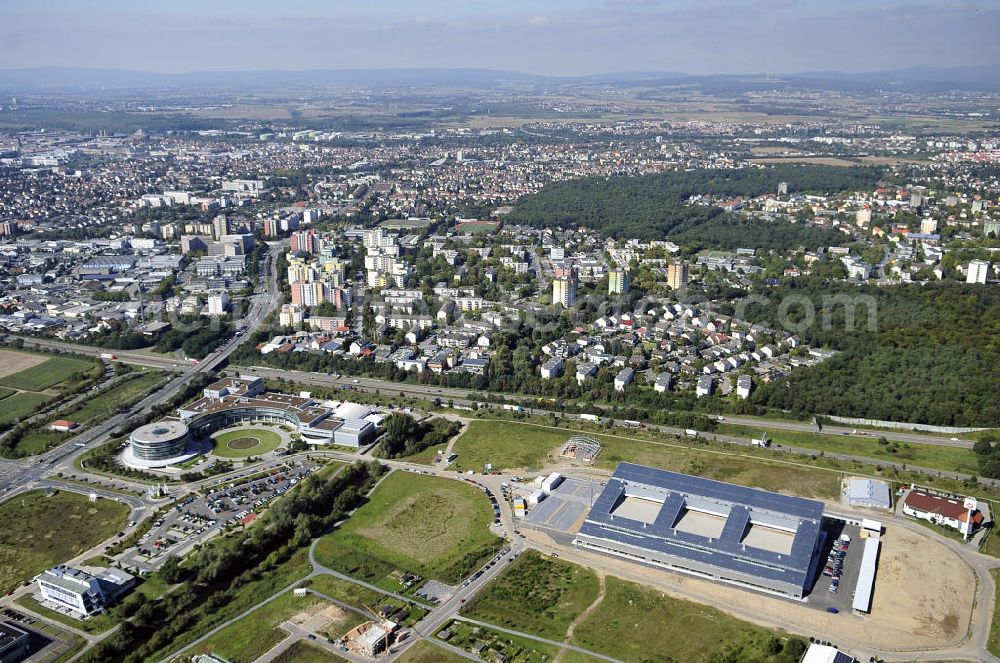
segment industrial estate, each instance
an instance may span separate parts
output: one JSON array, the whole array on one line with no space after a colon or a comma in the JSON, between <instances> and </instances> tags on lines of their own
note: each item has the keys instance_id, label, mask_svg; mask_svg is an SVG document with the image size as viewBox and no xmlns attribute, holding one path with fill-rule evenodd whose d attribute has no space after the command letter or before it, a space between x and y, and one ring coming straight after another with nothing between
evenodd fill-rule
<instances>
[{"instance_id":1,"label":"industrial estate","mask_svg":"<svg viewBox=\"0 0 1000 663\"><path fill-rule=\"evenodd\" d=\"M919 22L899 19L912 9L789 3L702 8L695 3L442 3L183 3L170 9L97 1L81 9L47 2L0 8L4 47L0 51L0 663L573 663L841 663L912 662L1000 663L1000 546L993 513L1000 498L1000 72L965 53L996 53L997 10L983 1L921 5ZM923 44L926 25L966 28L931 57Z\"/></svg>"}]
</instances>

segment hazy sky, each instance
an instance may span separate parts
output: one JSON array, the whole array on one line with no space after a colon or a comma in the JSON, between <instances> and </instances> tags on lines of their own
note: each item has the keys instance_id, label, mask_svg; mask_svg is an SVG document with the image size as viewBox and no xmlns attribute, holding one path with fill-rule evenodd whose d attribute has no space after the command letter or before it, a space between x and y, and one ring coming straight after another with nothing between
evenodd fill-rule
<instances>
[{"instance_id":1,"label":"hazy sky","mask_svg":"<svg viewBox=\"0 0 1000 663\"><path fill-rule=\"evenodd\" d=\"M535 0L101 0L0 0L0 68L75 66L165 71L339 68L478 67L548 74L579 74L630 71L674 71L694 73L791 72L816 70L869 71L924 65L955 66L1000 62L1000 0Z\"/></svg>"}]
</instances>

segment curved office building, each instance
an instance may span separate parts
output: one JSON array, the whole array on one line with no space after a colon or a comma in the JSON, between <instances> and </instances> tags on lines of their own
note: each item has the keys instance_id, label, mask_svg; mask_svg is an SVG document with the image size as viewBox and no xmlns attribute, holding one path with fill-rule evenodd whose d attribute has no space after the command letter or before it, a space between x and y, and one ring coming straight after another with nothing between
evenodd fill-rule
<instances>
[{"instance_id":1,"label":"curved office building","mask_svg":"<svg viewBox=\"0 0 1000 663\"><path fill-rule=\"evenodd\" d=\"M271 407L255 405L236 405L197 416L188 421L191 429L196 437L206 437L218 430L245 423L286 424L298 430L300 426L300 420L296 413L281 407Z\"/></svg>"},{"instance_id":2,"label":"curved office building","mask_svg":"<svg viewBox=\"0 0 1000 663\"><path fill-rule=\"evenodd\" d=\"M140 467L161 467L185 461L192 456L188 449L191 438L189 427L184 423L177 421L161 421L139 427L131 433L129 447L123 460L128 465Z\"/></svg>"}]
</instances>

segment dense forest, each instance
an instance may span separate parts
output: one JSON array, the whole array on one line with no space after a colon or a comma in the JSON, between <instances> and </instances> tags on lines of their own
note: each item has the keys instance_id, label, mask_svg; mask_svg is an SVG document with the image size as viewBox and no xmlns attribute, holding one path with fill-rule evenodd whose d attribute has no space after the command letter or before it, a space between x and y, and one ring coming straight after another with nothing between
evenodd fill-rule
<instances>
[{"instance_id":1,"label":"dense forest","mask_svg":"<svg viewBox=\"0 0 1000 663\"><path fill-rule=\"evenodd\" d=\"M778 182L788 182L792 193L832 193L841 191L870 189L879 181L878 169L789 164L766 168L667 172L637 177L584 178L550 183L537 193L524 197L507 217L509 221L540 227L584 225L612 237L637 238L647 240L678 236L680 240L723 246L740 240L740 245L764 248L783 248L804 243L833 244L827 230L801 228L793 232L794 224L751 224L716 207L686 205L686 200L694 195L707 194L726 197L755 196L777 191ZM747 227L746 231L734 232L733 224ZM783 239L790 232L801 235ZM803 236L802 230L814 231Z\"/></svg>"},{"instance_id":2,"label":"dense forest","mask_svg":"<svg viewBox=\"0 0 1000 663\"><path fill-rule=\"evenodd\" d=\"M1000 375L1000 294L994 289L950 283L851 288L805 279L764 292L770 304L749 306L747 317L754 321L777 321L779 304L788 295L803 295L811 300L817 312L817 321L799 334L804 342L841 351L831 359L815 366L796 370L787 379L763 385L751 398L754 403L804 414L818 413L943 425L972 426L1000 426L1000 411L995 398ZM868 306L858 306L854 331L845 330L844 306L826 306L832 315L830 325L823 324L824 297L836 295L869 295L875 303L874 330L868 330ZM791 311L803 311L797 304Z\"/></svg>"},{"instance_id":3,"label":"dense forest","mask_svg":"<svg viewBox=\"0 0 1000 663\"><path fill-rule=\"evenodd\" d=\"M700 222L688 221L678 224L670 233L669 238L692 252L705 248L732 250L743 247L759 249L766 251L775 250L782 251L794 249L800 246L813 247L836 245L844 243L844 235L839 232L815 226L781 220L772 222L747 220L732 214L720 214L707 221Z\"/></svg>"}]
</instances>

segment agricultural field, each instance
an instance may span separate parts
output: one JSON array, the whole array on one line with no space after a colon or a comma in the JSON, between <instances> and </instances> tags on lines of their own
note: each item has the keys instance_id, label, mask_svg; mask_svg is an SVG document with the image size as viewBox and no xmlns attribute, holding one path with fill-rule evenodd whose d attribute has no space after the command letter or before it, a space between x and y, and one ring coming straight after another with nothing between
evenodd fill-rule
<instances>
[{"instance_id":1,"label":"agricultural field","mask_svg":"<svg viewBox=\"0 0 1000 663\"><path fill-rule=\"evenodd\" d=\"M600 604L574 628L572 643L590 650L630 661L751 661L763 663L796 663L804 652L806 643L796 638L785 639L781 634L741 621L713 608L670 597L654 590L610 576L606 580L606 593Z\"/></svg>"},{"instance_id":2,"label":"agricultural field","mask_svg":"<svg viewBox=\"0 0 1000 663\"><path fill-rule=\"evenodd\" d=\"M790 493L805 497L836 498L839 493L839 472L810 466L807 458L773 459L768 451L734 450L730 447L715 449L694 445L667 435L635 431L630 434L585 433L601 442L603 449L596 462L598 468L613 470L619 461L628 461L762 489ZM473 420L454 446L456 469L482 470L484 463L492 463L495 469L522 469L536 470L556 461L554 453L571 436L582 431L514 421Z\"/></svg>"},{"instance_id":3,"label":"agricultural field","mask_svg":"<svg viewBox=\"0 0 1000 663\"><path fill-rule=\"evenodd\" d=\"M0 534L0 590L7 590L57 563L65 562L116 534L124 525L129 514L128 506L102 497L91 504L87 496L61 490L46 498L45 491L33 491L16 496L0 505L0 521L6 524Z\"/></svg>"},{"instance_id":4,"label":"agricultural field","mask_svg":"<svg viewBox=\"0 0 1000 663\"><path fill-rule=\"evenodd\" d=\"M212 454L220 457L231 458L242 458L252 456L258 456L270 452L280 446L281 438L277 433L268 430L253 428L230 431L214 436L213 441L213 447Z\"/></svg>"},{"instance_id":5,"label":"agricultural field","mask_svg":"<svg viewBox=\"0 0 1000 663\"><path fill-rule=\"evenodd\" d=\"M401 590L400 584L391 576L407 572L451 584L458 582L499 550L504 542L489 530L493 519L491 507L482 491L461 481L396 471L385 478L372 494L368 502L361 507L337 530L321 539L316 547L316 557L320 563L330 568L374 582L388 589Z\"/></svg>"},{"instance_id":6,"label":"agricultural field","mask_svg":"<svg viewBox=\"0 0 1000 663\"><path fill-rule=\"evenodd\" d=\"M41 362L19 371L7 374L0 378L0 385L19 390L40 392L58 385L77 373L83 373L93 370L97 365L96 361L92 362L74 358L58 356L44 358ZM6 357L11 351L3 350ZM34 357L40 355L28 355Z\"/></svg>"},{"instance_id":7,"label":"agricultural field","mask_svg":"<svg viewBox=\"0 0 1000 663\"><path fill-rule=\"evenodd\" d=\"M599 580L593 572L580 566L541 555L534 551L528 551L507 566L501 575L469 602L463 611L463 615L500 626L560 641L564 638L571 622L596 600L599 593Z\"/></svg>"},{"instance_id":8,"label":"agricultural field","mask_svg":"<svg viewBox=\"0 0 1000 663\"><path fill-rule=\"evenodd\" d=\"M107 417L121 405L132 402L161 383L165 377L160 372L151 372L147 374L138 374L70 407L61 408L47 419L45 424L24 432L14 448L15 453L20 457L40 454L61 444L74 435ZM49 430L47 425L57 419L69 419L81 425L70 433ZM22 392L6 400L24 398L29 403L36 402L40 399L51 400L48 395Z\"/></svg>"}]
</instances>

